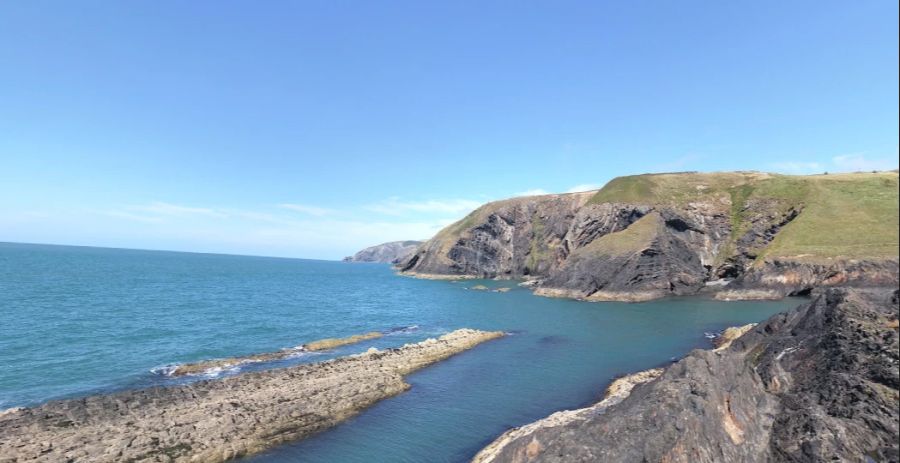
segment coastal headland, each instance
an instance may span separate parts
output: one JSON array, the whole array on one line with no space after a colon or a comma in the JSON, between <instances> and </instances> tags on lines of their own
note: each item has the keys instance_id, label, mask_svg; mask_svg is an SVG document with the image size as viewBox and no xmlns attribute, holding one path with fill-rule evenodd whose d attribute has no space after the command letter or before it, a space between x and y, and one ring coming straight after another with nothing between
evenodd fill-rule
<instances>
[{"instance_id":1,"label":"coastal headland","mask_svg":"<svg viewBox=\"0 0 900 463\"><path fill-rule=\"evenodd\" d=\"M898 173L892 171L798 176L751 172L647 174L615 178L597 191L519 197L487 203L434 236L396 266L401 274L420 278L443 279L479 278L492 279L526 279L537 295L595 301L639 302L671 295L715 294L719 300L777 299L792 295L808 295L814 288L844 286L866 287L897 286L900 272L898 257Z\"/></svg>"}]
</instances>

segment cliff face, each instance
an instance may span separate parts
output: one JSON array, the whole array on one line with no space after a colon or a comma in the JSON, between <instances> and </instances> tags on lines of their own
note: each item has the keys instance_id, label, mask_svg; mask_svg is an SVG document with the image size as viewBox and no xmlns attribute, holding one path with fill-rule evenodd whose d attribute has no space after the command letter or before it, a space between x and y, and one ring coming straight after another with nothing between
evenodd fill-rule
<instances>
[{"instance_id":1,"label":"cliff face","mask_svg":"<svg viewBox=\"0 0 900 463\"><path fill-rule=\"evenodd\" d=\"M460 221L450 226L428 241L413 255L402 264L402 271L426 274L451 275L466 275L490 278L516 278L532 275L545 275L555 270L561 262L559 255L563 240L576 213L590 197L590 192L518 198L490 203L476 210Z\"/></svg>"},{"instance_id":2,"label":"cliff face","mask_svg":"<svg viewBox=\"0 0 900 463\"><path fill-rule=\"evenodd\" d=\"M345 257L342 261L349 262L365 262L388 263L395 263L405 259L412 255L422 243L421 241L415 241L410 240L406 241L389 242L366 248L358 252L352 256Z\"/></svg>"},{"instance_id":3,"label":"cliff face","mask_svg":"<svg viewBox=\"0 0 900 463\"><path fill-rule=\"evenodd\" d=\"M777 315L746 333L722 351L696 351L669 367L659 377L637 385L625 399L570 412L561 412L543 420L508 432L476 457L477 462L663 461L667 462L900 461L898 445L898 391L900 384L898 349L898 291L870 289L830 289L817 294L811 302L784 314Z\"/></svg>"},{"instance_id":4,"label":"cliff face","mask_svg":"<svg viewBox=\"0 0 900 463\"><path fill-rule=\"evenodd\" d=\"M723 292L721 298L773 298L804 293L817 286L895 284L898 280L898 174L892 173L826 175L798 177L758 173L664 174L617 178L596 192L518 198L487 204L433 237L400 265L401 271L411 274L537 279L537 294L599 300L643 300L671 294L691 294L705 289L711 281Z\"/></svg>"}]
</instances>

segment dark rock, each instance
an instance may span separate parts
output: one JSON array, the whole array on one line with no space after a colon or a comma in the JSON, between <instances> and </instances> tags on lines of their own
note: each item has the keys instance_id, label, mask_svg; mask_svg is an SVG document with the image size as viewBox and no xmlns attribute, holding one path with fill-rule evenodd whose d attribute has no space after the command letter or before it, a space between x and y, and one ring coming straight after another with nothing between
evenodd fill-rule
<instances>
[{"instance_id":1,"label":"dark rock","mask_svg":"<svg viewBox=\"0 0 900 463\"><path fill-rule=\"evenodd\" d=\"M571 462L575 461L672 462L740 462L898 461L898 390L900 383L897 325L898 311L897 292L881 289L854 289L834 288L815 292L813 301L762 323L719 352L697 350L666 369L660 378L635 387L629 396L617 404L597 408L589 415L582 413L574 420L551 420L490 447L490 458L479 457L479 462Z\"/></svg>"}]
</instances>

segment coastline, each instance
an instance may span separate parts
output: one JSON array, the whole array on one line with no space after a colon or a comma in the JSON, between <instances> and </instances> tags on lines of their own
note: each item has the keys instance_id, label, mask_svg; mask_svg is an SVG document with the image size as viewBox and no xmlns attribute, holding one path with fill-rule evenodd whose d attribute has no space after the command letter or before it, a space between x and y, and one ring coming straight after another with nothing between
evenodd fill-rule
<instances>
[{"instance_id":1,"label":"coastline","mask_svg":"<svg viewBox=\"0 0 900 463\"><path fill-rule=\"evenodd\" d=\"M604 391L603 398L594 404L578 409L557 411L544 418L506 431L481 450L472 458L471 463L490 463L499 458L505 448L520 439L525 439L540 430L569 425L576 425L590 417L603 413L607 408L619 403L630 396L634 388L657 379L665 372L664 366L632 373L613 379ZM712 352L721 352L729 348L733 342L756 326L756 322L746 325L726 328L713 341ZM511 458L515 461L527 461L537 456L540 452L540 442L534 439Z\"/></svg>"},{"instance_id":2,"label":"coastline","mask_svg":"<svg viewBox=\"0 0 900 463\"><path fill-rule=\"evenodd\" d=\"M562 288L553 288L541 287L536 289L532 292L538 296L547 297L571 299L592 302L645 302L663 298L669 295L658 291L598 291L586 296L580 293L580 291Z\"/></svg>"},{"instance_id":3,"label":"coastline","mask_svg":"<svg viewBox=\"0 0 900 463\"><path fill-rule=\"evenodd\" d=\"M186 385L154 388L50 402L35 407L9 409L0 414L0 454L13 460L109 462L126 461L192 461L219 462L260 452L278 444L303 438L327 429L381 400L401 393L411 387L402 379L405 375L494 339L504 337L505 333L460 329L437 338L386 350L370 349L366 352L323 362L242 374L222 379L201 381Z\"/></svg>"},{"instance_id":4,"label":"coastline","mask_svg":"<svg viewBox=\"0 0 900 463\"><path fill-rule=\"evenodd\" d=\"M601 413L608 407L618 403L627 398L635 387L658 378L663 372L664 368L655 368L630 374L613 380L605 390L603 399L593 405L579 409L558 411L543 419L506 431L476 454L470 463L490 463L499 457L507 446L520 439L524 439L536 432L543 429L575 424L585 420L592 415ZM540 443L535 440L528 443L514 458L528 460L537 456L540 452Z\"/></svg>"},{"instance_id":5,"label":"coastline","mask_svg":"<svg viewBox=\"0 0 900 463\"><path fill-rule=\"evenodd\" d=\"M641 372L624 377L615 401L607 402L616 382L607 387L607 396L597 404L581 409L561 412L505 432L475 455L473 463L552 461L658 461L701 462L736 461L854 461L865 454L875 461L895 461L898 454L897 439L897 324L899 291L893 288L831 288L818 290L811 301L759 323L725 329L712 349L698 349L666 368Z\"/></svg>"},{"instance_id":6,"label":"coastline","mask_svg":"<svg viewBox=\"0 0 900 463\"><path fill-rule=\"evenodd\" d=\"M462 280L467 280L478 279L478 277L473 275L464 275L442 274L438 274L414 272L408 272L398 271L394 274L402 276L419 279L430 280L443 280L447 281Z\"/></svg>"}]
</instances>

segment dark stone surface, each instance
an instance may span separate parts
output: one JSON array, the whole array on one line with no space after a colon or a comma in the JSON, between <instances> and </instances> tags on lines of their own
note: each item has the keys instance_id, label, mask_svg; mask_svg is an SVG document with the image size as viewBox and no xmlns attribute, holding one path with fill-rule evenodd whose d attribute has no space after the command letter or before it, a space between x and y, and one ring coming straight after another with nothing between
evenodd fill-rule
<instances>
[{"instance_id":1,"label":"dark stone surface","mask_svg":"<svg viewBox=\"0 0 900 463\"><path fill-rule=\"evenodd\" d=\"M547 426L507 443L492 461L499 462L567 462L590 461L645 462L761 462L878 461L897 462L900 458L898 447L898 389L900 382L897 321L898 313L897 290L833 288L816 292L812 301L784 314L776 315L735 341L729 348L721 352L697 350L668 368L659 379L636 387L629 397L587 419L558 426Z\"/></svg>"}]
</instances>

